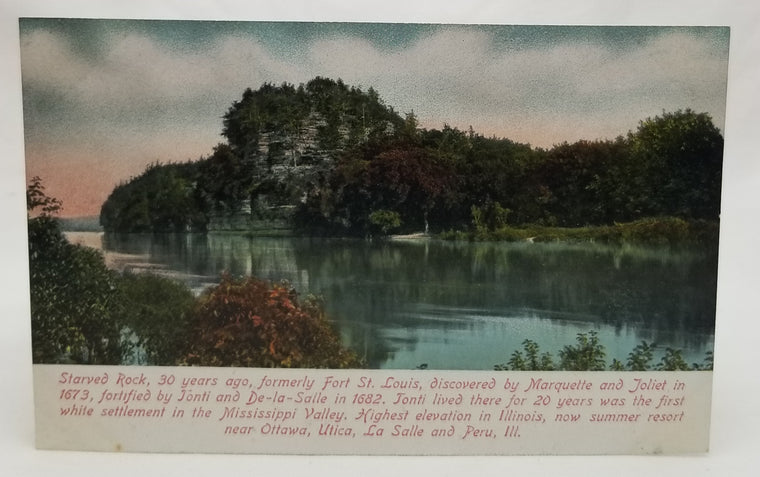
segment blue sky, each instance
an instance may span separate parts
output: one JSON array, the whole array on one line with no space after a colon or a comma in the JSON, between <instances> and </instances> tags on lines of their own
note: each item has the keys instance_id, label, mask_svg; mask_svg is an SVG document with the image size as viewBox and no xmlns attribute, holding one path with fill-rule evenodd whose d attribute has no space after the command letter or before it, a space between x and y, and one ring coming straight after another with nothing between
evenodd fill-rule
<instances>
[{"instance_id":1,"label":"blue sky","mask_svg":"<svg viewBox=\"0 0 760 477\"><path fill-rule=\"evenodd\" d=\"M22 19L20 24L27 176L42 175L50 193L64 200L64 215L97 214L101 203L116 183L140 173L150 161L182 161L207 155L221 138L221 117L246 87L258 88L264 82L300 84L318 75L343 79L347 84L375 88L387 104L402 113L414 111L423 127L440 128L444 123L541 147L584 139L610 139L636 128L639 120L668 111L687 108L709 113L720 129L724 123L729 34L727 28L679 27L542 27L483 25L225 22L47 19Z\"/></svg>"}]
</instances>

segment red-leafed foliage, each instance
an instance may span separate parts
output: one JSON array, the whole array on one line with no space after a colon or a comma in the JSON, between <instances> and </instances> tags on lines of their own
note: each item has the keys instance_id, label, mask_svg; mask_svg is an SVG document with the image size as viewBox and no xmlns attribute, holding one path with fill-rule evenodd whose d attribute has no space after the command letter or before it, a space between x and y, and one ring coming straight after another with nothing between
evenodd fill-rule
<instances>
[{"instance_id":1,"label":"red-leafed foliage","mask_svg":"<svg viewBox=\"0 0 760 477\"><path fill-rule=\"evenodd\" d=\"M341 345L339 338L326 320L321 304L315 299L308 299L299 304L296 292L287 286L273 285L253 277L237 279L224 275L220 284L208 290L200 297L195 311L191 334L190 351L183 360L185 364L206 366L344 368L359 367L360 363L355 354Z\"/></svg>"}]
</instances>

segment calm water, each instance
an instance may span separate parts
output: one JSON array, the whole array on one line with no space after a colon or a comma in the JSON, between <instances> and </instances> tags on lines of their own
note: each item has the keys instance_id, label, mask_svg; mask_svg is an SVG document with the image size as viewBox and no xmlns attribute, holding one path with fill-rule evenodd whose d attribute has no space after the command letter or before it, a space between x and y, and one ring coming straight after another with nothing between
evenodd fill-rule
<instances>
[{"instance_id":1,"label":"calm water","mask_svg":"<svg viewBox=\"0 0 760 477\"><path fill-rule=\"evenodd\" d=\"M324 296L328 313L346 343L367 359L371 368L409 369L424 363L435 369L491 369L496 364L505 363L526 337L537 342L543 350L556 354L563 346L574 344L576 334L595 329L606 347L608 362L614 357L625 361L629 352L643 340L657 342L661 354L666 347L680 348L688 362L702 362L706 351L712 350L714 321L717 258L713 254L630 247L609 247L595 244L459 243L420 240L373 243L360 240L291 238L249 238L236 235L105 235L97 233L68 233L70 240L104 250L109 267L138 271L147 270L184 280L197 292L217 281L222 270L237 275L250 274L274 281L288 280L301 294L312 293Z\"/></svg>"}]
</instances>

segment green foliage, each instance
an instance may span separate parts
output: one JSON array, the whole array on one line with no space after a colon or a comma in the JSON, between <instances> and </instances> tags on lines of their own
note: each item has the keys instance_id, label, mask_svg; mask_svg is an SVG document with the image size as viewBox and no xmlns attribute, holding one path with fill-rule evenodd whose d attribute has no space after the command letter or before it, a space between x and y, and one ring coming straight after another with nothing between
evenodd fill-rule
<instances>
[{"instance_id":1,"label":"green foliage","mask_svg":"<svg viewBox=\"0 0 760 477\"><path fill-rule=\"evenodd\" d=\"M38 175L31 179L26 191L27 209L28 214L34 214L38 217L45 217L49 218L55 216L62 208L62 204L60 200L47 196L41 179Z\"/></svg>"},{"instance_id":2,"label":"green foliage","mask_svg":"<svg viewBox=\"0 0 760 477\"><path fill-rule=\"evenodd\" d=\"M403 140L408 143L411 144L418 142L419 136L419 132L418 128L419 124L416 116L412 110L410 113L406 114L400 133Z\"/></svg>"},{"instance_id":3,"label":"green foliage","mask_svg":"<svg viewBox=\"0 0 760 477\"><path fill-rule=\"evenodd\" d=\"M403 223L427 231L429 215L444 194L450 180L446 170L437 163L435 159L424 150L419 148L399 149L395 148L378 154L370 161L367 171L366 183L371 200L376 207L399 211Z\"/></svg>"},{"instance_id":4,"label":"green foliage","mask_svg":"<svg viewBox=\"0 0 760 477\"><path fill-rule=\"evenodd\" d=\"M230 146L241 156L248 156L257 149L261 133L273 130L280 130L294 134L310 112L304 88L296 88L292 85L284 83L279 87L267 82L254 92L249 88L244 91L241 101L236 101L224 116L222 133L228 140Z\"/></svg>"},{"instance_id":5,"label":"green foliage","mask_svg":"<svg viewBox=\"0 0 760 477\"><path fill-rule=\"evenodd\" d=\"M194 295L184 284L159 276L148 274L139 275L126 273L120 277L117 283L120 293L120 322L133 333L134 343L145 355L137 357L146 360L143 364L171 366L176 364L186 352L188 345L191 313L195 303Z\"/></svg>"},{"instance_id":6,"label":"green foliage","mask_svg":"<svg viewBox=\"0 0 760 477\"><path fill-rule=\"evenodd\" d=\"M146 364L162 365L193 364L217 366L356 367L361 364L354 353L342 347L338 337L328 324L320 301L312 297L299 304L295 292L286 286L273 286L253 278L236 280L224 275L221 283L196 300L186 286L168 279L151 275L120 275L107 269L101 254L93 249L67 243L53 215L60 207L60 202L46 196L40 180L36 177L28 186L29 239L33 357L35 363L121 364L135 348L144 352Z\"/></svg>"},{"instance_id":7,"label":"green foliage","mask_svg":"<svg viewBox=\"0 0 760 477\"><path fill-rule=\"evenodd\" d=\"M634 371L646 371L651 369L651 362L653 358L654 345L646 342L647 341L643 341L638 345L636 346L628 356L627 365L627 369Z\"/></svg>"},{"instance_id":8,"label":"green foliage","mask_svg":"<svg viewBox=\"0 0 760 477\"><path fill-rule=\"evenodd\" d=\"M287 83L277 86L267 82L256 90L246 89L240 101L236 101L224 116L222 132L235 152L245 158L255 154L262 139L262 134L276 132L288 143L299 137L303 128L312 118L317 120L317 137L319 149L336 150L383 138L391 131L400 130L403 120L391 109L386 107L372 87L365 93L359 88L347 86L340 80L316 77L304 85L296 87ZM291 148L292 143L283 145Z\"/></svg>"},{"instance_id":9,"label":"green foliage","mask_svg":"<svg viewBox=\"0 0 760 477\"><path fill-rule=\"evenodd\" d=\"M402 222L400 216L397 212L381 209L382 210L373 211L369 217L369 222L375 231L383 235L387 235L400 227Z\"/></svg>"},{"instance_id":10,"label":"green foliage","mask_svg":"<svg viewBox=\"0 0 760 477\"><path fill-rule=\"evenodd\" d=\"M499 202L493 202L489 200L483 207L477 207L473 205L471 208L471 212L473 220L473 224L477 232L481 234L501 229L507 225L507 220L511 210L502 207Z\"/></svg>"},{"instance_id":11,"label":"green foliage","mask_svg":"<svg viewBox=\"0 0 760 477\"><path fill-rule=\"evenodd\" d=\"M201 197L208 210L220 213L233 213L239 210L245 201L250 201L253 188L256 170L251 162L245 160L233 151L229 145L220 144L215 147L212 155L198 164L197 194Z\"/></svg>"},{"instance_id":12,"label":"green foliage","mask_svg":"<svg viewBox=\"0 0 760 477\"><path fill-rule=\"evenodd\" d=\"M717 220L720 210L721 177L723 146L723 138L708 114L688 110L669 113L665 112L660 116L641 121L636 132L628 134L632 157L644 170L647 180L642 186L644 194L639 205L645 215L668 215Z\"/></svg>"},{"instance_id":13,"label":"green foliage","mask_svg":"<svg viewBox=\"0 0 760 477\"><path fill-rule=\"evenodd\" d=\"M69 244L61 232L57 221L52 215L60 209L60 202L45 195L40 179L35 177L27 188L28 210L30 215L28 219L33 362L41 363L119 364L126 350L121 338L121 328L115 318L117 295L115 274L107 269L100 254L94 250L81 246Z\"/></svg>"},{"instance_id":14,"label":"green foliage","mask_svg":"<svg viewBox=\"0 0 760 477\"><path fill-rule=\"evenodd\" d=\"M662 218L651 218L639 220L626 225L625 227L621 227L621 236L624 241L635 243L658 245L676 244L685 243L690 238L689 227L689 223L683 219L674 217L664 217Z\"/></svg>"},{"instance_id":15,"label":"green foliage","mask_svg":"<svg viewBox=\"0 0 760 477\"><path fill-rule=\"evenodd\" d=\"M689 365L685 361L680 350L669 348L667 348L665 354L655 368L659 371L681 371L690 369Z\"/></svg>"},{"instance_id":16,"label":"green foliage","mask_svg":"<svg viewBox=\"0 0 760 477\"><path fill-rule=\"evenodd\" d=\"M160 165L151 163L142 174L128 182L119 185L113 190L101 208L100 222L106 231L125 232L170 232L191 230L202 230L205 226L206 220L203 205L198 199L195 188L198 175L197 164L193 163Z\"/></svg>"},{"instance_id":17,"label":"green foliage","mask_svg":"<svg viewBox=\"0 0 760 477\"><path fill-rule=\"evenodd\" d=\"M609 368L612 371L623 371L626 369L624 363L615 358L613 358L613 360Z\"/></svg>"},{"instance_id":18,"label":"green foliage","mask_svg":"<svg viewBox=\"0 0 760 477\"><path fill-rule=\"evenodd\" d=\"M459 230L447 230L437 235L438 238L442 240L459 241L463 241L472 240L472 234L468 232Z\"/></svg>"},{"instance_id":19,"label":"green foliage","mask_svg":"<svg viewBox=\"0 0 760 477\"><path fill-rule=\"evenodd\" d=\"M470 232L458 231L449 231L439 234L439 238L447 240L494 241L513 241L550 242L558 241L569 242L594 242L610 244L622 244L626 243L678 247L707 246L717 246L718 236L718 224L702 221L689 221L673 217L647 218L627 223L617 223L611 226L561 227L552 227L533 224L515 226L505 225L493 230L487 229L482 223L482 212L476 207L473 211L474 221L481 225L475 230Z\"/></svg>"},{"instance_id":20,"label":"green foliage","mask_svg":"<svg viewBox=\"0 0 760 477\"><path fill-rule=\"evenodd\" d=\"M550 371L556 369L550 353L540 353L539 344L529 339L523 340L523 351L515 350L512 354L507 364L493 366L495 370L532 371Z\"/></svg>"},{"instance_id":21,"label":"green foliage","mask_svg":"<svg viewBox=\"0 0 760 477\"><path fill-rule=\"evenodd\" d=\"M523 341L523 350L515 350L506 364L495 365L494 369L498 371L512 370L517 371L546 371L553 370L576 371L602 371L606 369L614 371L647 371L651 370L664 371L713 370L713 351L708 351L703 363L696 363L690 366L686 363L680 350L667 348L659 363L655 367L651 364L654 357L655 345L644 341L637 345L629 354L626 363L614 358L607 368L605 361L606 349L600 342L597 333L591 329L588 333L579 333L576 338L576 344L567 346L559 351L560 363L556 366L550 353L541 353L537 343L529 339Z\"/></svg>"},{"instance_id":22,"label":"green foliage","mask_svg":"<svg viewBox=\"0 0 760 477\"><path fill-rule=\"evenodd\" d=\"M338 337L327 322L321 303L316 298L309 298L300 305L295 291L285 285L272 285L254 278L235 279L225 274L220 284L207 290L200 298L194 312L190 338L190 350L183 361L187 364L206 366L273 367L347 368L360 366L359 361L354 353L342 347Z\"/></svg>"},{"instance_id":23,"label":"green foliage","mask_svg":"<svg viewBox=\"0 0 760 477\"><path fill-rule=\"evenodd\" d=\"M384 210L393 211L399 214L400 224L406 232L427 230L431 215L436 214L447 200L447 191L453 180L444 166L426 150L419 147L403 146L394 143L387 149L366 151L366 155L346 155L339 162L332 176L329 188L321 191L312 203L307 203L309 210L302 206L303 221L312 221L311 217L324 217L343 233L364 236L375 231L377 226L370 221L371 211Z\"/></svg>"},{"instance_id":24,"label":"green foliage","mask_svg":"<svg viewBox=\"0 0 760 477\"><path fill-rule=\"evenodd\" d=\"M350 188L361 193L351 195L351 208L378 207L377 200L383 202L381 207L399 211L405 224L419 228L420 220L398 206L404 196L391 201L400 183L412 190L419 187L406 180L399 181L398 173L375 166L376 159L408 158L414 150L424 149L427 163L437 164L433 176L442 179L443 189L423 197L422 206L427 211L424 222L437 229L460 229L470 224L479 240L523 239L531 236L513 229L530 226L557 227L558 234L550 233L540 240L563 239L562 229L596 225L598 235L589 238L612 242L635 241L657 244L679 244L684 242L715 243L715 234L705 229L693 229L680 219L692 224L696 219L717 220L698 206L674 207L673 201L695 196L715 207L719 207L719 196L714 191L719 172L721 154L719 150L695 147L695 164L705 164L702 175L693 175L688 164L663 170L651 164L671 160L662 156L644 156L642 151L660 148L650 144L654 139L641 131L610 141L563 143L549 150L536 150L504 139L488 138L444 126L443 130L423 130L402 142L363 158L368 163L366 175L347 176L339 174L341 181L331 183L332 198L340 198L342 191ZM692 112L664 116L650 121L655 125L666 119L674 126L659 134L658 139L678 142L683 130L689 130ZM652 185L664 178L680 185L677 194L654 193ZM697 121L714 145L722 144L720 134L707 122ZM341 216L343 207L320 209L322 217ZM630 230L612 228L613 224L621 222L634 223L639 220L645 220ZM355 223L362 214L353 213L341 220ZM654 213L673 217L646 219ZM404 160L416 169L425 166ZM507 220L513 228L507 231ZM415 177L406 173L402 177Z\"/></svg>"},{"instance_id":25,"label":"green foliage","mask_svg":"<svg viewBox=\"0 0 760 477\"><path fill-rule=\"evenodd\" d=\"M712 351L708 351L704 359L703 363L695 363L692 365L692 369L699 370L713 370L713 366L714 362L713 353Z\"/></svg>"},{"instance_id":26,"label":"green foliage","mask_svg":"<svg viewBox=\"0 0 760 477\"><path fill-rule=\"evenodd\" d=\"M707 114L684 110L642 120L637 129L613 140L565 142L548 149L537 149L502 138L487 138L471 130L464 132L446 125L441 129L421 129L413 112L403 118L386 105L372 88L365 91L328 78L316 77L304 85L264 84L258 90L247 89L224 115L222 134L228 141L196 164L157 166L116 189L103 207L101 221L107 231L144 231L203 230L211 215L239 213L248 202L254 207L284 206L295 208L294 226L304 234L368 235L377 228L368 220L371 211L386 210L398 212L404 232L472 229L480 240L533 238L507 228L532 226L575 228L631 223L656 216L658 220L629 231L606 229L612 240L674 243L685 240L714 244L717 239L709 227L694 229L676 221L716 223L719 215L723 138Z\"/></svg>"},{"instance_id":27,"label":"green foliage","mask_svg":"<svg viewBox=\"0 0 760 477\"><path fill-rule=\"evenodd\" d=\"M151 165L143 174L116 188L101 209L101 223L106 231L129 232L164 232L205 229L214 217L247 213L249 203L259 218L266 219L269 207L311 205L299 213L299 227L319 227L342 222L332 215L339 210L327 202L336 195L327 193L327 200L320 196L334 170L334 162L346 151L372 147L394 141L400 136L404 120L390 108L385 106L372 88L365 92L355 87L349 87L339 80L318 77L298 87L285 83L279 86L267 83L256 90L246 89L240 100L234 102L223 118L223 135L228 143L216 146L210 156L189 164ZM329 219L323 220L313 213L315 204ZM366 232L366 213L361 229Z\"/></svg>"},{"instance_id":28,"label":"green foliage","mask_svg":"<svg viewBox=\"0 0 760 477\"><path fill-rule=\"evenodd\" d=\"M592 330L587 333L578 333L576 346L566 346L559 352L560 362L560 368L564 370L575 371L598 371L606 369L605 356L605 347L599 342L598 333Z\"/></svg>"},{"instance_id":29,"label":"green foliage","mask_svg":"<svg viewBox=\"0 0 760 477\"><path fill-rule=\"evenodd\" d=\"M621 137L613 141L586 141L582 140L572 144L562 143L545 152L538 154L539 158L528 167L526 192L533 195L536 206L529 220L550 225L566 227L606 223L627 218L619 214L625 209L625 199L616 195L619 185L613 175L617 167L628 160L629 156L626 143Z\"/></svg>"}]
</instances>

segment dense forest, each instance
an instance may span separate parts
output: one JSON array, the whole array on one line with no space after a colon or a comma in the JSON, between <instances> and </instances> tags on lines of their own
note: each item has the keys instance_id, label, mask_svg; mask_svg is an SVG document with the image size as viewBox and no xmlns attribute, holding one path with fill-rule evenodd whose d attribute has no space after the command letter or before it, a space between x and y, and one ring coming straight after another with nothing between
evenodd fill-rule
<instances>
[{"instance_id":1,"label":"dense forest","mask_svg":"<svg viewBox=\"0 0 760 477\"><path fill-rule=\"evenodd\" d=\"M719 218L723 137L708 115L685 109L642 120L637 129L610 140L580 140L543 149L444 125L441 129L421 129L413 112L403 117L384 104L377 92L318 77L301 86L264 84L257 90L247 89L223 116L222 134L227 141L216 146L207 158L179 164L152 164L140 175L118 186L103 205L100 220L106 231L133 232L206 231L224 227L243 231L254 222L284 220L294 232L312 235L344 235L365 236L395 233L481 230L494 231L506 226L584 227L667 217L691 223L716 223Z\"/></svg>"}]
</instances>

